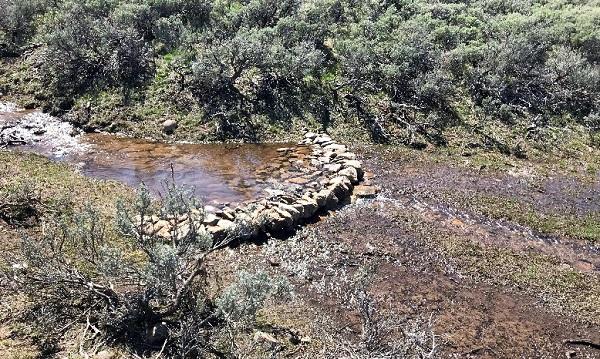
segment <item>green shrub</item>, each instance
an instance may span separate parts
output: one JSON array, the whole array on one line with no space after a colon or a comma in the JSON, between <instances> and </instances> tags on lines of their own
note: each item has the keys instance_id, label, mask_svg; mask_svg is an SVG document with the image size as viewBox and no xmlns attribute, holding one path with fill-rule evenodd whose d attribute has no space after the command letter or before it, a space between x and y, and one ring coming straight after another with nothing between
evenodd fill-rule
<instances>
[{"instance_id":1,"label":"green shrub","mask_svg":"<svg viewBox=\"0 0 600 359\"><path fill-rule=\"evenodd\" d=\"M145 355L160 351L168 357L177 358L201 357L210 352L215 353L222 349L215 347L216 339L225 327L230 332L239 328L236 323L251 325L256 312L268 298L283 295L281 281L271 279L264 274L252 275L245 273L216 299L212 299L207 287L208 275L204 264L212 253L244 235L244 223L239 222L221 240L214 239L200 228L203 218L202 208L191 196L191 191L167 183L162 200L155 204L145 187L141 187L136 200L129 205L119 204L116 216L116 226L120 234L117 238L109 235L111 224L103 221L95 209L89 206L82 212L48 218L43 233L38 236L24 236L20 254L3 257L0 266L4 272L2 284L6 293L13 293L27 298L27 303L20 319L32 327L34 336L41 347L59 351L61 340L71 328L81 328L81 353L103 343L119 346L132 355ZM173 224L166 238L149 229L149 221L154 215ZM187 217L185 228L175 225L182 216Z\"/></svg>"}]
</instances>

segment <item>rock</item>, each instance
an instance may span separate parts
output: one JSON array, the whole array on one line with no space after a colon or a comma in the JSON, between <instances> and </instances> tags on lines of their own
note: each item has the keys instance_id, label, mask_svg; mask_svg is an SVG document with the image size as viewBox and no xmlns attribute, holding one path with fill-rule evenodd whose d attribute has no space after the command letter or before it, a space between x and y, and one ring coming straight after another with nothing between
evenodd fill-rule
<instances>
[{"instance_id":1,"label":"rock","mask_svg":"<svg viewBox=\"0 0 600 359\"><path fill-rule=\"evenodd\" d=\"M367 185L371 185L373 183L374 175L372 172L369 172L365 171L363 175L363 179L362 180L363 184Z\"/></svg>"},{"instance_id":2,"label":"rock","mask_svg":"<svg viewBox=\"0 0 600 359\"><path fill-rule=\"evenodd\" d=\"M359 182L358 177L358 173L355 167L347 167L342 170L338 172L339 175L347 177L351 182L353 184L358 184Z\"/></svg>"},{"instance_id":3,"label":"rock","mask_svg":"<svg viewBox=\"0 0 600 359\"><path fill-rule=\"evenodd\" d=\"M315 145L311 147L311 155L314 157L319 157L323 155L324 153L324 151L322 151L321 147L317 145Z\"/></svg>"},{"instance_id":4,"label":"rock","mask_svg":"<svg viewBox=\"0 0 600 359\"><path fill-rule=\"evenodd\" d=\"M331 210L348 201L353 188L364 175L361 164L353 153L347 152L346 146L334 143L327 135L308 134L307 139L319 144L315 145L279 149L280 155L277 160L257 171L263 171L267 183L272 183L274 187L286 190L266 189L262 200L248 201L242 203L234 209L227 204L219 205L222 210L209 206L193 211L191 217L187 216L172 218L168 221L157 218L148 219L148 227L166 239L170 239L172 226L177 225L178 238L182 238L195 230L200 234L207 232L217 238L226 236L235 225L234 221L243 220L249 223L254 231L247 231L249 237L258 235L260 231L272 233L288 230L301 221L312 218L323 208ZM377 193L377 188L363 184L355 190L356 197L374 197Z\"/></svg>"},{"instance_id":5,"label":"rock","mask_svg":"<svg viewBox=\"0 0 600 359\"><path fill-rule=\"evenodd\" d=\"M353 194L358 197L361 198L375 198L377 195L379 191L377 187L369 185L359 185L354 188Z\"/></svg>"},{"instance_id":6,"label":"rock","mask_svg":"<svg viewBox=\"0 0 600 359\"><path fill-rule=\"evenodd\" d=\"M281 203L276 208L281 215L285 217L285 213L288 213L291 217L294 223L298 222L298 220L302 217L302 213L292 205Z\"/></svg>"},{"instance_id":7,"label":"rock","mask_svg":"<svg viewBox=\"0 0 600 359\"><path fill-rule=\"evenodd\" d=\"M156 234L159 237L165 239L170 239L171 237L171 225L166 221L163 222L167 222L167 224L161 228L160 228Z\"/></svg>"},{"instance_id":8,"label":"rock","mask_svg":"<svg viewBox=\"0 0 600 359\"><path fill-rule=\"evenodd\" d=\"M322 163L322 162L317 159L311 159L310 164L313 166L317 166L317 167L323 164Z\"/></svg>"},{"instance_id":9,"label":"rock","mask_svg":"<svg viewBox=\"0 0 600 359\"><path fill-rule=\"evenodd\" d=\"M275 204L280 203L282 203L291 204L295 202L297 198L298 197L294 195L290 193L291 194L286 194L278 196L276 201Z\"/></svg>"},{"instance_id":10,"label":"rock","mask_svg":"<svg viewBox=\"0 0 600 359\"><path fill-rule=\"evenodd\" d=\"M362 168L362 165L360 161L356 160L346 160L342 162L345 167L353 167L357 169Z\"/></svg>"},{"instance_id":11,"label":"rock","mask_svg":"<svg viewBox=\"0 0 600 359\"><path fill-rule=\"evenodd\" d=\"M338 160L339 159L348 160L356 160L356 156L354 153L346 152L345 153L341 153L337 155Z\"/></svg>"},{"instance_id":12,"label":"rock","mask_svg":"<svg viewBox=\"0 0 600 359\"><path fill-rule=\"evenodd\" d=\"M338 198L333 191L330 191L327 196L326 199L325 208L328 210L332 210L337 208L339 203L339 199Z\"/></svg>"},{"instance_id":13,"label":"rock","mask_svg":"<svg viewBox=\"0 0 600 359\"><path fill-rule=\"evenodd\" d=\"M212 213L208 213L204 218L203 223L206 225L213 226L217 224L219 220L219 219L216 215Z\"/></svg>"},{"instance_id":14,"label":"rock","mask_svg":"<svg viewBox=\"0 0 600 359\"><path fill-rule=\"evenodd\" d=\"M318 161L323 164L327 164L331 162L331 158L329 157L320 157L319 156Z\"/></svg>"},{"instance_id":15,"label":"rock","mask_svg":"<svg viewBox=\"0 0 600 359\"><path fill-rule=\"evenodd\" d=\"M114 352L110 350L102 350L93 356L94 359L115 359L117 358L117 354Z\"/></svg>"},{"instance_id":16,"label":"rock","mask_svg":"<svg viewBox=\"0 0 600 359\"><path fill-rule=\"evenodd\" d=\"M261 219L263 216L263 212L266 208L264 205L260 204L255 204L253 209L252 207L250 215L252 217L254 222L259 223L260 223Z\"/></svg>"},{"instance_id":17,"label":"rock","mask_svg":"<svg viewBox=\"0 0 600 359\"><path fill-rule=\"evenodd\" d=\"M332 159L336 159L338 155L336 152L326 152L324 155L324 156L329 158Z\"/></svg>"},{"instance_id":18,"label":"rock","mask_svg":"<svg viewBox=\"0 0 600 359\"><path fill-rule=\"evenodd\" d=\"M353 186L348 178L343 176L339 176L330 180L330 184L331 184L329 188L333 191L339 200L341 200L349 196L351 190Z\"/></svg>"},{"instance_id":19,"label":"rock","mask_svg":"<svg viewBox=\"0 0 600 359\"><path fill-rule=\"evenodd\" d=\"M274 337L270 334L261 331L257 331L254 335L254 341L259 342L264 342L272 344L279 344L280 342Z\"/></svg>"},{"instance_id":20,"label":"rock","mask_svg":"<svg viewBox=\"0 0 600 359\"><path fill-rule=\"evenodd\" d=\"M305 178L299 177L295 177L287 180L287 182L294 184L301 185L303 185L309 182L310 182L310 180Z\"/></svg>"},{"instance_id":21,"label":"rock","mask_svg":"<svg viewBox=\"0 0 600 359\"><path fill-rule=\"evenodd\" d=\"M323 146L324 145L327 143L331 143L331 141L332 141L330 137L326 135L321 135L314 138L313 142L315 143Z\"/></svg>"},{"instance_id":22,"label":"rock","mask_svg":"<svg viewBox=\"0 0 600 359\"><path fill-rule=\"evenodd\" d=\"M299 212L299 216L298 221L302 219L308 218L311 216L307 217L306 218L305 211L305 206L298 202L295 203L291 205L295 210Z\"/></svg>"},{"instance_id":23,"label":"rock","mask_svg":"<svg viewBox=\"0 0 600 359\"><path fill-rule=\"evenodd\" d=\"M285 191L274 189L267 188L267 189L263 190L268 193L266 194L270 197L274 197L281 196L286 194Z\"/></svg>"},{"instance_id":24,"label":"rock","mask_svg":"<svg viewBox=\"0 0 600 359\"><path fill-rule=\"evenodd\" d=\"M330 152L338 154L340 153L344 153L347 151L347 147L344 145L334 144L330 144L323 147L323 148L326 152Z\"/></svg>"},{"instance_id":25,"label":"rock","mask_svg":"<svg viewBox=\"0 0 600 359\"><path fill-rule=\"evenodd\" d=\"M358 179L359 181L363 179L364 172L362 169L362 165L360 161L356 160L347 160L343 162L343 167L354 167L357 171Z\"/></svg>"},{"instance_id":26,"label":"rock","mask_svg":"<svg viewBox=\"0 0 600 359\"><path fill-rule=\"evenodd\" d=\"M184 222L189 220L189 218L188 214L184 214L177 217L177 222L180 223Z\"/></svg>"},{"instance_id":27,"label":"rock","mask_svg":"<svg viewBox=\"0 0 600 359\"><path fill-rule=\"evenodd\" d=\"M333 172L335 173L341 170L342 166L341 164L328 164L322 167L326 171Z\"/></svg>"},{"instance_id":28,"label":"rock","mask_svg":"<svg viewBox=\"0 0 600 359\"><path fill-rule=\"evenodd\" d=\"M167 228L171 226L171 225L168 221L164 220L158 220L158 221L154 223L154 227L158 229L156 230L159 230L163 228Z\"/></svg>"},{"instance_id":29,"label":"rock","mask_svg":"<svg viewBox=\"0 0 600 359\"><path fill-rule=\"evenodd\" d=\"M314 194L314 199L317 203L319 208L324 207L325 207L327 200L328 194L329 196L329 191L325 190L322 190Z\"/></svg>"},{"instance_id":30,"label":"rock","mask_svg":"<svg viewBox=\"0 0 600 359\"><path fill-rule=\"evenodd\" d=\"M303 136L307 139L311 140L317 137L317 134L312 132L308 132Z\"/></svg>"},{"instance_id":31,"label":"rock","mask_svg":"<svg viewBox=\"0 0 600 359\"><path fill-rule=\"evenodd\" d=\"M189 221L181 223L177 227L177 240L180 241L187 237L190 233L192 229L191 225Z\"/></svg>"},{"instance_id":32,"label":"rock","mask_svg":"<svg viewBox=\"0 0 600 359\"><path fill-rule=\"evenodd\" d=\"M314 216L318 210L319 207L317 202L313 199L302 199L297 203L303 207L303 213L302 218L304 219L308 219Z\"/></svg>"},{"instance_id":33,"label":"rock","mask_svg":"<svg viewBox=\"0 0 600 359\"><path fill-rule=\"evenodd\" d=\"M236 225L232 221L225 219L220 219L217 224L217 227L224 228L222 229L229 230Z\"/></svg>"},{"instance_id":34,"label":"rock","mask_svg":"<svg viewBox=\"0 0 600 359\"><path fill-rule=\"evenodd\" d=\"M223 210L215 213L217 217L220 217L227 220L232 221L235 219L235 211L228 207L225 207Z\"/></svg>"},{"instance_id":35,"label":"rock","mask_svg":"<svg viewBox=\"0 0 600 359\"><path fill-rule=\"evenodd\" d=\"M280 232L289 229L294 225L292 216L288 213L284 211L278 211L275 209L270 209L265 211L265 220L264 224L265 226L264 230L271 232Z\"/></svg>"},{"instance_id":36,"label":"rock","mask_svg":"<svg viewBox=\"0 0 600 359\"><path fill-rule=\"evenodd\" d=\"M233 222L225 219L220 219L216 225L207 227L208 232L214 236L215 238L220 239L225 238L225 237L230 229L231 230L235 225Z\"/></svg>"},{"instance_id":37,"label":"rock","mask_svg":"<svg viewBox=\"0 0 600 359\"><path fill-rule=\"evenodd\" d=\"M168 134L172 134L178 126L177 122L174 120L171 119L164 121L162 125L163 131L164 133Z\"/></svg>"},{"instance_id":38,"label":"rock","mask_svg":"<svg viewBox=\"0 0 600 359\"><path fill-rule=\"evenodd\" d=\"M205 205L204 210L208 213L214 213L218 211L218 208L212 205Z\"/></svg>"},{"instance_id":39,"label":"rock","mask_svg":"<svg viewBox=\"0 0 600 359\"><path fill-rule=\"evenodd\" d=\"M184 215L168 215L167 214L166 219L169 220L171 224L174 220L175 222L176 223L180 223L185 221L188 220L188 215L186 214L182 214Z\"/></svg>"},{"instance_id":40,"label":"rock","mask_svg":"<svg viewBox=\"0 0 600 359\"><path fill-rule=\"evenodd\" d=\"M193 208L192 210L191 208L191 213L193 217L197 217L196 218L200 216L204 216L204 210L202 209Z\"/></svg>"}]
</instances>

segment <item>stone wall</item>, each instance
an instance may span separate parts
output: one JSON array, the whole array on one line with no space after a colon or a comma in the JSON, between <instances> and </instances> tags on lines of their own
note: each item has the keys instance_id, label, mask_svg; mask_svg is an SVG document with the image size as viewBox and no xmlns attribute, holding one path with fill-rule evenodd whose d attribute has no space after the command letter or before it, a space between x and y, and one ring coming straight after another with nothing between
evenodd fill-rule
<instances>
[{"instance_id":1,"label":"stone wall","mask_svg":"<svg viewBox=\"0 0 600 359\"><path fill-rule=\"evenodd\" d=\"M279 149L281 156L259 171L266 171L279 177L279 183L275 187L265 191L266 195L261 199L245 202L234 208L226 207L220 210L208 209L203 213L191 214L192 218L185 216L171 221L152 219L148 231L167 238L173 234L173 226L177 226L177 234L186 235L192 228L198 232L207 232L217 240L232 234L243 223L245 237L279 235L290 231L298 226L342 205L350 202L356 185L358 197L376 196L377 190L365 178L365 173L355 154L349 151L345 145L337 144L326 134L306 133L305 138L295 146Z\"/></svg>"}]
</instances>

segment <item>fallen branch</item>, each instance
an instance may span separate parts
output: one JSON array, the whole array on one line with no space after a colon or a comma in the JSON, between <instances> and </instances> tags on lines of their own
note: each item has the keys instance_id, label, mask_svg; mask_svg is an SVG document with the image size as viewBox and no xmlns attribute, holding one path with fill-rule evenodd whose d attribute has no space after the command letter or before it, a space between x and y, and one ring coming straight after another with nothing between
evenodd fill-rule
<instances>
[{"instance_id":1,"label":"fallen branch","mask_svg":"<svg viewBox=\"0 0 600 359\"><path fill-rule=\"evenodd\" d=\"M588 339L568 339L563 341L563 344L568 345L573 345L586 346L595 349L600 350L600 343L593 342L592 340Z\"/></svg>"}]
</instances>

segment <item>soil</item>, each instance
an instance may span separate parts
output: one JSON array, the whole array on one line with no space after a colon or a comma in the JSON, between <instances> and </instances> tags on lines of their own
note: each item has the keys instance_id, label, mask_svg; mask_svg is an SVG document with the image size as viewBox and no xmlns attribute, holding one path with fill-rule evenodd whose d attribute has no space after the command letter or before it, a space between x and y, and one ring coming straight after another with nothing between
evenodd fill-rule
<instances>
[{"instance_id":1,"label":"soil","mask_svg":"<svg viewBox=\"0 0 600 359\"><path fill-rule=\"evenodd\" d=\"M537 232L520 223L486 217L464 203L457 202L448 193L467 192L471 195L498 195L525 204L532 204L541 212L558 212L571 209L573 213L598 215L597 201L587 200L590 196L598 200L598 185L559 175L541 179L544 190L532 192L531 183L504 171L483 171L431 159L426 152L398 152L397 157L384 156L377 147L359 149L366 168L376 172L374 182L383 190L377 199L358 201L300 230L291 238L241 246L220 254L210 267L224 278L231 277L239 270L267 270L273 275L282 275L290 279L296 289L296 300L280 307L270 308L265 315L268 325L281 326L313 339L312 344L288 349L292 357L335 357L341 353L340 346L350 347L360 341L361 327L357 310L351 304L354 274L365 265L372 270L368 292L374 300L381 316L402 323L419 318L432 321L442 357L455 358L600 358L600 351L592 345L600 342L600 249L598 243ZM541 279L564 276L564 272L583 280L570 286ZM541 258L542 276L530 275L522 269ZM571 344L575 340L582 340L581 344ZM498 257L497 252L510 254ZM478 250L470 254L471 246Z\"/></svg>"},{"instance_id":2,"label":"soil","mask_svg":"<svg viewBox=\"0 0 600 359\"><path fill-rule=\"evenodd\" d=\"M384 339L390 343L406 340L401 331L418 322L420 332L433 331L440 358L600 358L600 242L545 229L544 222L533 228L519 212L532 211L544 220L567 219L576 222L585 216L596 226L600 223L599 175L547 171L547 164L524 161L519 167L503 166L496 168L461 164L456 158L423 151L411 151L397 148L363 147L355 149L367 170L375 174L371 180L382 190L375 199L360 199L301 228L289 237L244 244L218 252L207 267L216 288L222 288L240 271L268 271L271 275L286 277L294 287L293 299L284 303L273 303L259 315L259 330L268 333L269 342L262 345L278 347L275 357L306 358L342 358L361 346L361 317L354 302L359 285L356 274L365 270L370 275L365 289L375 304L374 316L390 323L392 329ZM9 337L0 332L0 350L14 346ZM0 227L0 236L7 238L12 233L7 226ZM253 358L266 357L252 344ZM376 353L367 353L360 358L378 357ZM250 342L257 336L248 332Z\"/></svg>"}]
</instances>

